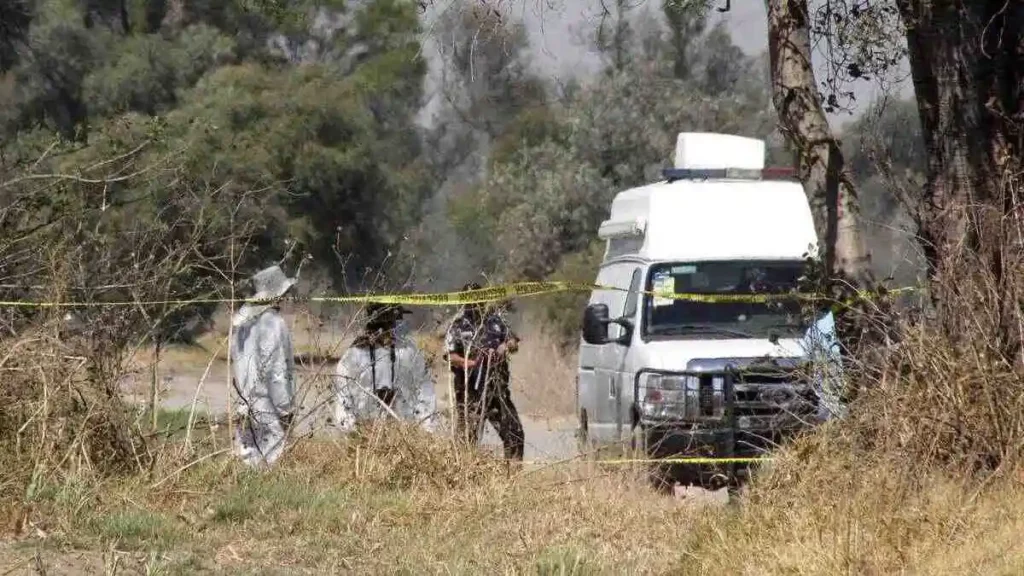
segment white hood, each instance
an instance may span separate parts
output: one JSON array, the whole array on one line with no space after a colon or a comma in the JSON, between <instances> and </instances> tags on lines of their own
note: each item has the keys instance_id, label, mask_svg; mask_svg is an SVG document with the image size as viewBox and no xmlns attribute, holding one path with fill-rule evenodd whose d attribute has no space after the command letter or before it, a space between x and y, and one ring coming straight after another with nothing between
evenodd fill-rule
<instances>
[{"instance_id":1,"label":"white hood","mask_svg":"<svg viewBox=\"0 0 1024 576\"><path fill-rule=\"evenodd\" d=\"M676 371L684 370L690 361L696 359L740 358L785 357L804 357L806 353L802 339L780 339L777 345L772 343L767 339L744 339L695 340L679 340L653 341L646 343L643 349L645 357L642 364L653 370Z\"/></svg>"}]
</instances>

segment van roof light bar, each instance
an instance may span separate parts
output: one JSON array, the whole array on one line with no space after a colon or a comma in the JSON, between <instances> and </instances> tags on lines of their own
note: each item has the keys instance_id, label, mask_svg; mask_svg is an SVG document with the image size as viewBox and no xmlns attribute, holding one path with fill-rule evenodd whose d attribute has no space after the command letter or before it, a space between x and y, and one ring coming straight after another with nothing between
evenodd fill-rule
<instances>
[{"instance_id":1,"label":"van roof light bar","mask_svg":"<svg viewBox=\"0 0 1024 576\"><path fill-rule=\"evenodd\" d=\"M728 168L720 169L690 169L668 168L662 171L664 178L669 182L684 180L736 179L741 180L784 180L796 178L796 172L793 168L781 167L767 167L761 170L751 169Z\"/></svg>"}]
</instances>

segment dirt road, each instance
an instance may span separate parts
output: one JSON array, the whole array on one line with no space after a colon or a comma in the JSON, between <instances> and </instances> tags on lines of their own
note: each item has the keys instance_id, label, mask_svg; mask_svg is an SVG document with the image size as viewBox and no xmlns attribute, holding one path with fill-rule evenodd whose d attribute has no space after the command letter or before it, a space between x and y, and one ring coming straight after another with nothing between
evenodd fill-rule
<instances>
[{"instance_id":1,"label":"dirt road","mask_svg":"<svg viewBox=\"0 0 1024 576\"><path fill-rule=\"evenodd\" d=\"M161 380L159 395L161 407L166 410L190 409L194 401L197 412L218 416L227 412L229 392L225 366L215 364L200 387L202 373L191 370L178 371L171 369ZM526 440L525 459L533 461L551 461L571 458L576 452L574 423L568 418L547 418L524 413L522 418ZM329 405L324 393L326 378L322 375L307 371L304 378L300 373L300 388L306 392L303 404L308 410L325 410ZM142 403L148 400L148 386L144 374L125 382L124 390L132 401ZM482 440L484 445L500 450L501 442L493 428L487 425ZM322 419L316 417L306 420L314 427L322 423Z\"/></svg>"}]
</instances>

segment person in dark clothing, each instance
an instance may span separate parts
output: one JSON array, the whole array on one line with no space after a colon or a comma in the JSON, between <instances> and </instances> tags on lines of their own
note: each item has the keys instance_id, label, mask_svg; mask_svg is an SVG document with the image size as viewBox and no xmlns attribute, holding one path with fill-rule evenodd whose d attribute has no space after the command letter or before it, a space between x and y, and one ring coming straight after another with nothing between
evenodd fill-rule
<instances>
[{"instance_id":1,"label":"person in dark clothing","mask_svg":"<svg viewBox=\"0 0 1024 576\"><path fill-rule=\"evenodd\" d=\"M452 322L446 334L446 353L453 376L456 414L456 430L459 436L472 444L478 443L484 417L495 428L502 441L506 459L522 461L525 447L523 427L511 397L508 355L517 351L519 339L510 329L495 307L483 304L465 305ZM462 291L477 290L481 288L477 283L469 283Z\"/></svg>"}]
</instances>

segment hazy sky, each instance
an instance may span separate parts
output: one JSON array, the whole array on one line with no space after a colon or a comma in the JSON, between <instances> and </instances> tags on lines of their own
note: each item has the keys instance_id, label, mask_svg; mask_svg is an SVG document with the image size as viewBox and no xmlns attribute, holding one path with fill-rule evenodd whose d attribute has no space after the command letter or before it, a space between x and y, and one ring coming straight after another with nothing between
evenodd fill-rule
<instances>
[{"instance_id":1,"label":"hazy sky","mask_svg":"<svg viewBox=\"0 0 1024 576\"><path fill-rule=\"evenodd\" d=\"M555 80L575 75L585 77L593 74L599 67L598 57L587 44L584 35L593 31L600 20L601 6L600 0L498 0L492 3L500 12L524 21L530 34L534 65L539 73ZM737 46L750 54L759 54L767 50L767 24L764 0L732 0L730 12L722 14L712 10L711 23L724 20ZM876 82L864 81L851 86L857 101L852 110L855 117L881 90ZM647 9L660 10L661 0L633 0L636 11ZM913 93L908 79L896 82L901 96L908 97ZM848 112L832 116L833 123L841 124L853 117ZM438 8L451 6L451 0L433 5ZM718 6L724 6L726 0L715 0ZM615 0L605 0L610 6ZM818 71L820 77L824 71Z\"/></svg>"}]
</instances>

